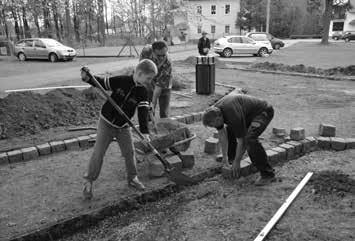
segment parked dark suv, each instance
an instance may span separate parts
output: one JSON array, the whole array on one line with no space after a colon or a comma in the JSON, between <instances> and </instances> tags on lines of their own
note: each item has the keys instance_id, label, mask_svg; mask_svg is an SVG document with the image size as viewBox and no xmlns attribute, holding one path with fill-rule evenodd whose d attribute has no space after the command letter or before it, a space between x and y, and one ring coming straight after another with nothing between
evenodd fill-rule
<instances>
[{"instance_id":1,"label":"parked dark suv","mask_svg":"<svg viewBox=\"0 0 355 241\"><path fill-rule=\"evenodd\" d=\"M251 33L247 33L246 36L251 38L255 40L256 41L262 41L269 40L273 48L274 49L278 50L279 49L282 47L284 47L284 42L281 40L268 33L264 32L249 32Z\"/></svg>"},{"instance_id":2,"label":"parked dark suv","mask_svg":"<svg viewBox=\"0 0 355 241\"><path fill-rule=\"evenodd\" d=\"M355 31L349 31L345 32L342 36L342 40L343 39L347 42L349 42L351 40L355 40Z\"/></svg>"}]
</instances>

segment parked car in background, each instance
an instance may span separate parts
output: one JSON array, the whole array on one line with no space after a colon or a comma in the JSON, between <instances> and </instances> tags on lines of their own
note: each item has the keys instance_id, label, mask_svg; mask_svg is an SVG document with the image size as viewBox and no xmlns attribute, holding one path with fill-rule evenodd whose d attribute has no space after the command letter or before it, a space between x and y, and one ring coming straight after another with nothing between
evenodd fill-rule
<instances>
[{"instance_id":1,"label":"parked car in background","mask_svg":"<svg viewBox=\"0 0 355 241\"><path fill-rule=\"evenodd\" d=\"M333 33L331 37L333 38L331 39L337 40L342 39L343 33L342 31L337 31L333 32Z\"/></svg>"},{"instance_id":2,"label":"parked car in background","mask_svg":"<svg viewBox=\"0 0 355 241\"><path fill-rule=\"evenodd\" d=\"M45 38L30 38L24 39L19 41L15 44L14 53L20 61L24 61L28 59L47 59L52 62L55 62L59 60L73 60L76 56L76 51L72 48L68 47L53 39Z\"/></svg>"},{"instance_id":3,"label":"parked car in background","mask_svg":"<svg viewBox=\"0 0 355 241\"><path fill-rule=\"evenodd\" d=\"M234 54L252 54L255 56L263 56L272 53L273 49L270 42L265 43L257 42L250 38L245 36L231 35L232 36L227 36L217 39L214 43L214 52L218 54L223 57L230 57Z\"/></svg>"},{"instance_id":4,"label":"parked car in background","mask_svg":"<svg viewBox=\"0 0 355 241\"><path fill-rule=\"evenodd\" d=\"M342 39L346 41L344 42L348 42L352 40L355 40L355 31L348 31L346 32L342 35Z\"/></svg>"},{"instance_id":5,"label":"parked car in background","mask_svg":"<svg viewBox=\"0 0 355 241\"><path fill-rule=\"evenodd\" d=\"M249 32L251 33L247 33L246 36L251 38L258 42L263 42L270 41L271 44L273 48L274 49L278 50L279 49L285 45L283 41L282 40L277 38L270 34L265 32Z\"/></svg>"}]
</instances>

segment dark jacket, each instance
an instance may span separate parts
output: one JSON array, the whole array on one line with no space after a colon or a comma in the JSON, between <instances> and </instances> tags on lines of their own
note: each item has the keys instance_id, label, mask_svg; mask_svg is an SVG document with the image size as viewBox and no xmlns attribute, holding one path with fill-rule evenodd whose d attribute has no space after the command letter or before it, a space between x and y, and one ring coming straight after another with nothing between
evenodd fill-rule
<instances>
[{"instance_id":1,"label":"dark jacket","mask_svg":"<svg viewBox=\"0 0 355 241\"><path fill-rule=\"evenodd\" d=\"M206 48L210 49L211 45L210 44L210 40L208 38L204 39L205 38L201 37L198 42L198 50L200 54L201 55L205 55L207 54L203 52L203 49Z\"/></svg>"},{"instance_id":2,"label":"dark jacket","mask_svg":"<svg viewBox=\"0 0 355 241\"><path fill-rule=\"evenodd\" d=\"M133 76L116 76L105 78L95 76L95 77L103 88L106 90L112 91L111 97L123 111L130 119L134 116L136 109L138 109L138 118L140 130L142 133L147 134L149 133L148 126L148 112L150 107L149 105L147 89L141 84L137 83L133 80ZM120 128L128 124L127 123L126 119L117 111L109 101L106 101L102 107L101 112L101 117L115 127ZM92 81L88 82L93 85Z\"/></svg>"}]
</instances>

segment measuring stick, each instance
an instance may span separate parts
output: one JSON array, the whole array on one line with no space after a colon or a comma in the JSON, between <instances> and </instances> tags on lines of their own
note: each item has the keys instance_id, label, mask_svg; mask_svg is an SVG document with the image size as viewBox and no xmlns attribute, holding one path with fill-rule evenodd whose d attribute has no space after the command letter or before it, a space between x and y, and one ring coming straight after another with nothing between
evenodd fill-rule
<instances>
[{"instance_id":1,"label":"measuring stick","mask_svg":"<svg viewBox=\"0 0 355 241\"><path fill-rule=\"evenodd\" d=\"M302 180L283 204L278 210L272 218L258 235L254 241L260 241L264 240L273 227L278 221L300 192L307 183L313 174L312 172L308 172L307 174Z\"/></svg>"},{"instance_id":2,"label":"measuring stick","mask_svg":"<svg viewBox=\"0 0 355 241\"><path fill-rule=\"evenodd\" d=\"M34 91L39 90L45 90L58 89L75 88L87 88L92 87L89 85L75 85L71 86L62 86L46 87L33 88L21 89L5 90L5 93L18 92Z\"/></svg>"}]
</instances>

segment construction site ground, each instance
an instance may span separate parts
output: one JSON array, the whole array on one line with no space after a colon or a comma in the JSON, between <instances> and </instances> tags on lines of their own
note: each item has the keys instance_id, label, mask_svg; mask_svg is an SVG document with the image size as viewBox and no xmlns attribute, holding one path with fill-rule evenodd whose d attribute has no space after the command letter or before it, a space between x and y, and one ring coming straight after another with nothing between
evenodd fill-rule
<instances>
[{"instance_id":1,"label":"construction site ground","mask_svg":"<svg viewBox=\"0 0 355 241\"><path fill-rule=\"evenodd\" d=\"M345 183L352 183L355 177L353 160L355 152L351 150L342 152L315 152L276 169L282 181L263 188L256 188L251 184L256 175L237 181L224 181L219 177L215 180L207 181L158 202L147 205L139 210L103 221L99 226L62 240L250 240L259 232L297 184L308 171L318 172L325 170L337 170L349 176ZM124 196L136 192L127 187L123 161L116 143L112 143L106 155L102 172L94 187L94 199L89 202L82 200L82 175L85 171L92 149L59 153L24 163L0 166L0 204L2 208L0 219L0 239L34 229L59 219L79 214L107 204ZM354 120L355 82L347 81L337 81L245 72L225 69L216 69L216 82L243 88L249 94L268 100L275 107L275 117L261 137L263 145L267 149L280 143L280 139L274 138L271 133L272 127L286 128L301 127L306 128L306 136L317 135L319 123L329 123L337 126L337 137L355 137ZM309 184L282 221L272 232L270 240L354 240L351 225L354 221L354 193L353 189L340 195L332 191L318 195L316 189ZM200 123L188 125L198 138L192 142L189 149L195 153L196 165L188 174L216 165L213 156L203 153L204 140L212 134L212 129L207 129ZM45 131L39 130L37 134L2 140L0 146L3 150L9 148L8 144L20 146L46 142L53 138L66 139L75 133L66 131L67 127L63 125ZM175 96L172 105L172 115L201 111L214 101L217 96L198 96L192 93L192 98L187 98ZM168 181L164 178L150 180L147 176L147 163L143 162L138 165L141 180L152 190ZM184 78L191 81L189 89L193 90L195 76L194 67L190 65L180 66L184 71ZM87 117L90 121L79 123L95 125L97 118L97 112L95 116ZM222 96L229 88L216 87L218 93ZM337 174L331 173L330 178L337 178ZM324 186L333 181L326 179ZM182 100L186 102L185 108L181 104ZM83 135L77 131L74 135Z\"/></svg>"}]
</instances>

